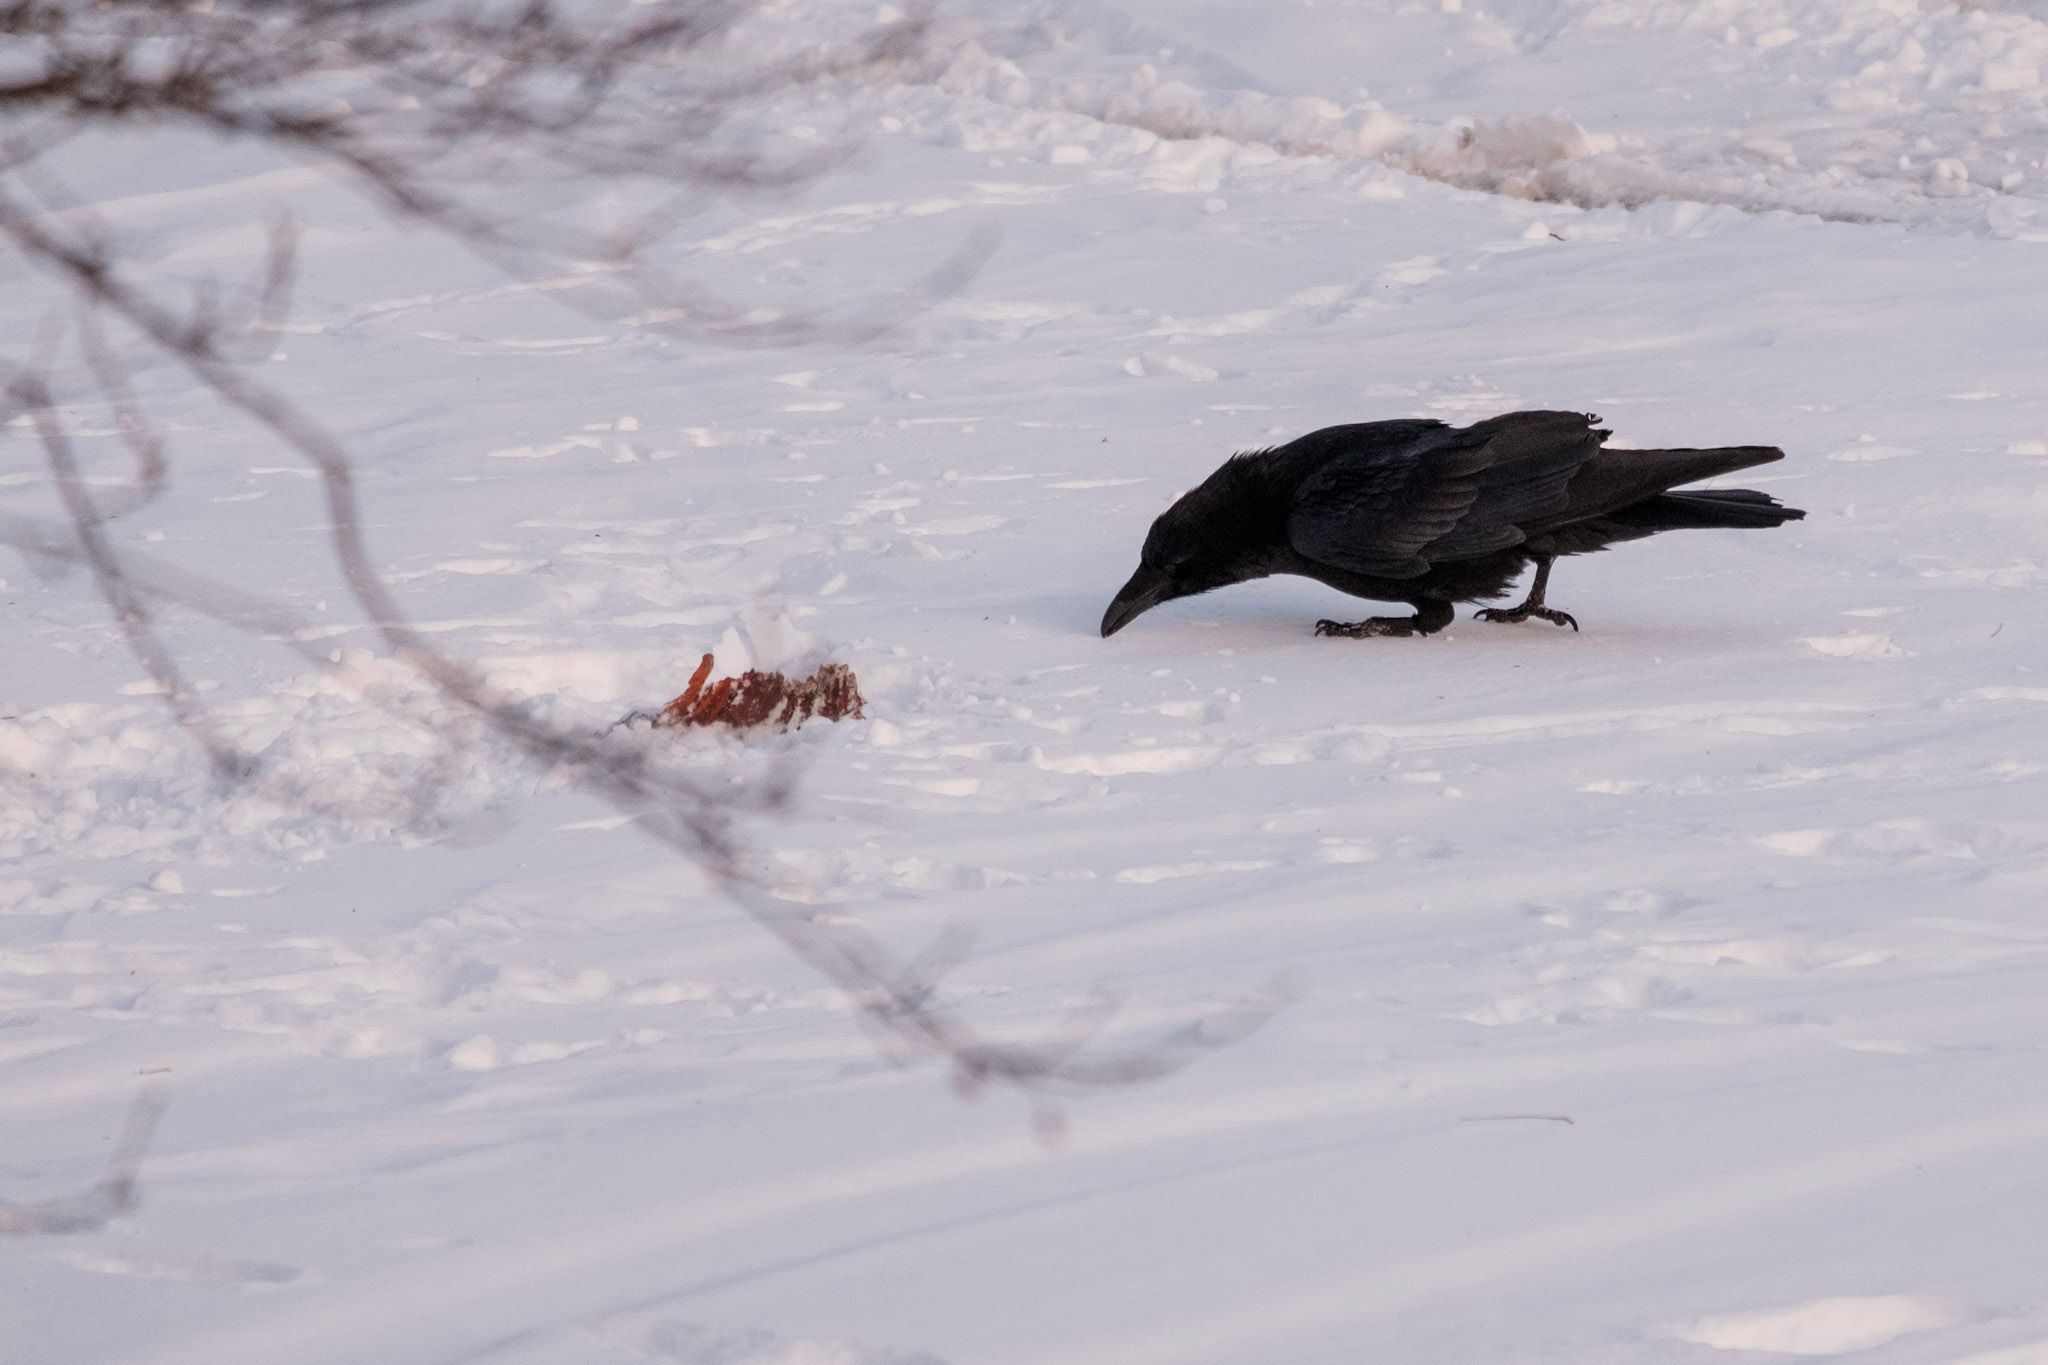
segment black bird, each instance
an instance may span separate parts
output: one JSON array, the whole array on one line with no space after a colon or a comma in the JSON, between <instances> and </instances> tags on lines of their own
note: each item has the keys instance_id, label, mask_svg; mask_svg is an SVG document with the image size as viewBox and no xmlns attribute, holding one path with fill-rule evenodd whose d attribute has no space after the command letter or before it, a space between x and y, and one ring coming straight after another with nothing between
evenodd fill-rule
<instances>
[{"instance_id":1,"label":"black bird","mask_svg":"<svg viewBox=\"0 0 2048 1365\"><path fill-rule=\"evenodd\" d=\"M1453 602L1500 598L1529 562L1537 569L1527 600L1515 608L1481 610L1478 619L1517 623L1533 617L1578 629L1575 618L1544 605L1552 561L1678 528L1771 528L1806 515L1760 492L1739 489L1670 491L1679 485L1779 460L1784 452L1767 446L1657 450L1608 450L1596 416L1528 410L1458 428L1425 418L1330 426L1275 448L1236 455L1154 521L1138 569L1111 602L1100 627L1106 638L1158 603L1273 574L1301 574L1358 597L1411 604L1413 617L1374 617L1354 624L1319 620L1315 634L1348 637L1430 635L1454 620Z\"/></svg>"}]
</instances>

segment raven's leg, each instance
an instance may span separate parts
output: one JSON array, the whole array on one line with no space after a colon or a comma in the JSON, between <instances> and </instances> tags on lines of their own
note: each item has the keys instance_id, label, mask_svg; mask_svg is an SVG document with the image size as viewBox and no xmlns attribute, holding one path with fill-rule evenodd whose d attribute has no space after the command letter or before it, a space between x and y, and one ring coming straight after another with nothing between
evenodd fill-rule
<instances>
[{"instance_id":1,"label":"raven's leg","mask_svg":"<svg viewBox=\"0 0 2048 1365\"><path fill-rule=\"evenodd\" d=\"M1376 617L1355 623L1342 623L1326 619L1318 621L1314 633L1318 636L1361 638L1385 636L1425 636L1435 633L1451 623L1456 613L1448 601L1427 600L1416 604L1418 613L1412 617Z\"/></svg>"},{"instance_id":2,"label":"raven's leg","mask_svg":"<svg viewBox=\"0 0 2048 1365\"><path fill-rule=\"evenodd\" d=\"M1536 572L1527 600L1518 607L1508 609L1492 608L1481 609L1475 615L1475 619L1491 622L1518 623L1534 617L1561 625L1568 625L1576 632L1579 628L1576 619L1566 612L1548 608L1544 604L1547 582L1554 558L1551 554L1534 556Z\"/></svg>"}]
</instances>

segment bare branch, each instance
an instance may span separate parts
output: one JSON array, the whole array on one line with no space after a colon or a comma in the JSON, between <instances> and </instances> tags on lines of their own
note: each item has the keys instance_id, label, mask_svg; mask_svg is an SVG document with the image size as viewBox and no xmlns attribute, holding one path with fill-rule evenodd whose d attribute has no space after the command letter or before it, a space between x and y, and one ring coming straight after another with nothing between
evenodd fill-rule
<instances>
[{"instance_id":1,"label":"bare branch","mask_svg":"<svg viewBox=\"0 0 2048 1365\"><path fill-rule=\"evenodd\" d=\"M149 362L181 366L214 401L254 423L314 470L324 504L328 553L364 623L434 697L616 811L703 871L739 909L850 998L865 1025L899 1049L944 1060L963 1092L998 1083L1043 1096L1159 1078L1258 1026L1279 1002L1254 997L1159 1039L1118 1046L1103 1041L1116 1004L1097 1000L1032 1043L988 1040L943 1000L943 980L965 949L951 932L906 963L869 935L769 893L760 880L743 826L788 807L793 784L786 768L746 787L699 779L648 745L635 747L548 721L439 647L408 617L379 573L367 537L353 456L328 428L250 371L247 354L282 322L294 270L294 234L288 219L274 228L256 284L230 299L209 287L177 306L124 262L117 239L36 163L74 130L184 125L224 139L250 139L340 172L389 214L432 230L522 280L566 264L602 266L554 297L607 317L631 307L640 326L686 327L729 343L864 342L963 281L992 245L978 236L907 292L837 318L743 307L646 259L662 214L621 237L508 214L494 205L494 179L555 177L690 196L759 192L811 180L844 157L842 147L778 149L727 133L738 114L786 90L865 75L916 58L928 32L923 16L880 27L855 41L748 64L722 44L748 6L723 0L689 0L605 23L592 8L537 0L511 6L396 0L216 0L204 9L149 0L0 0L0 30L24 52L0 90L0 116L27 126L0 143L0 241L57 281L77 300L86 370L136 470L124 497L96 499L72 450L49 363L16 371L8 395L31 419L67 516L63 523L0 515L0 538L47 564L84 563L139 662L222 778L300 796L290 777L258 770L205 711L158 631L157 608L173 600L302 650L277 612L200 581L137 568L106 533L108 521L153 499L168 480L174 457L137 402L130 378ZM138 351L122 357L101 323Z\"/></svg>"}]
</instances>

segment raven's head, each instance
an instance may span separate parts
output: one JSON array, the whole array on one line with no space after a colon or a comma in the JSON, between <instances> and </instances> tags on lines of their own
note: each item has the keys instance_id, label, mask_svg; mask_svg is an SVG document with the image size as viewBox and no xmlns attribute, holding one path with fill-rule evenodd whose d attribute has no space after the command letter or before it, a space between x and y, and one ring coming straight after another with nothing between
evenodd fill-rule
<instances>
[{"instance_id":1,"label":"raven's head","mask_svg":"<svg viewBox=\"0 0 2048 1365\"><path fill-rule=\"evenodd\" d=\"M1102 619L1101 633L1106 639L1148 609L1165 602L1266 575L1275 538L1261 528L1264 498L1249 456L1237 456L1183 496L1155 520L1145 540L1138 569L1116 595Z\"/></svg>"}]
</instances>

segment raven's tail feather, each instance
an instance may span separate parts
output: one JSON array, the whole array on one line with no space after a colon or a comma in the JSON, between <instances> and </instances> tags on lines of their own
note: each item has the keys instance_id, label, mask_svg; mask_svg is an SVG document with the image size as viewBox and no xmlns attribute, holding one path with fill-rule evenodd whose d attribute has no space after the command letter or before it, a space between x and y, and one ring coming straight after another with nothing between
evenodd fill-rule
<instances>
[{"instance_id":1,"label":"raven's tail feather","mask_svg":"<svg viewBox=\"0 0 2048 1365\"><path fill-rule=\"evenodd\" d=\"M1566 503L1552 523L1560 526L1591 517L1599 517L1655 498L1668 490L1783 459L1783 452L1776 447L1748 446L1697 449L1603 450L1579 470L1568 487Z\"/></svg>"},{"instance_id":2,"label":"raven's tail feather","mask_svg":"<svg viewBox=\"0 0 2048 1365\"><path fill-rule=\"evenodd\" d=\"M1805 518L1804 510L1785 506L1767 494L1753 490L1735 489L1667 492L1611 513L1609 518L1641 532L1704 528L1763 529Z\"/></svg>"},{"instance_id":3,"label":"raven's tail feather","mask_svg":"<svg viewBox=\"0 0 2048 1365\"><path fill-rule=\"evenodd\" d=\"M1666 487L1718 476L1782 460L1786 456L1781 448L1769 446L1736 446L1715 448L1618 451L1613 453L1630 461L1633 468L1641 470L1655 469L1668 480Z\"/></svg>"}]
</instances>

